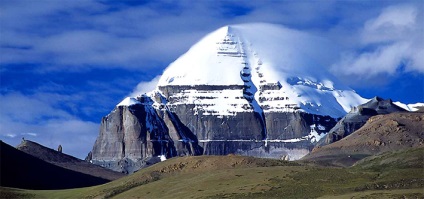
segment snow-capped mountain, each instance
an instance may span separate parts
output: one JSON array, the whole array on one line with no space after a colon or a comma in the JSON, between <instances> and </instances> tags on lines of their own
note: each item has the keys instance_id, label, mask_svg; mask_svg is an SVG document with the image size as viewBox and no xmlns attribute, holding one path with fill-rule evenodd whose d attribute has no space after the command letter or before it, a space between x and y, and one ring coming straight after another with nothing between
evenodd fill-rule
<instances>
[{"instance_id":1,"label":"snow-capped mountain","mask_svg":"<svg viewBox=\"0 0 424 199\"><path fill-rule=\"evenodd\" d=\"M189 89L171 96L182 99L173 103L195 104L197 109L202 109L216 115L233 115L238 112L245 111L249 105L257 111L261 109L266 112L282 111L286 112L301 109L306 112L321 115L328 115L335 118L344 116L351 108L367 101L327 72L325 68L316 61L318 52L299 51L298 46L316 45L307 42L314 40L323 43L322 39L282 27L268 24L243 24L223 27L211 33L196 44L187 52L170 65L164 72L158 83L159 88L166 86L190 86L199 85L222 86L238 86L244 89L222 89L218 91L204 92L193 89Z\"/></svg>"},{"instance_id":2,"label":"snow-capped mountain","mask_svg":"<svg viewBox=\"0 0 424 199\"><path fill-rule=\"evenodd\" d=\"M149 158L170 157L184 155L225 155L231 153L263 157L290 159L298 159L307 154L322 137L352 108L368 101L344 85L328 72L322 64L326 51L316 52L300 46L318 45L328 42L320 38L283 27L269 24L243 24L223 27L209 34L193 46L184 54L166 68L158 83L156 89L149 93L133 98L128 97L118 104L110 114L103 118L99 135L92 151L92 162L123 172L132 172L143 166Z\"/></svg>"}]
</instances>

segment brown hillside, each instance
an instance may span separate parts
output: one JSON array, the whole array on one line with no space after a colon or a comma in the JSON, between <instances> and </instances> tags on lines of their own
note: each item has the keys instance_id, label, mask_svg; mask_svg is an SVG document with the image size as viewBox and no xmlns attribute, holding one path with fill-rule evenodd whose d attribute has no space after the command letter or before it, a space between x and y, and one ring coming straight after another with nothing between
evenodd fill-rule
<instances>
[{"instance_id":1,"label":"brown hillside","mask_svg":"<svg viewBox=\"0 0 424 199\"><path fill-rule=\"evenodd\" d=\"M316 148L301 160L314 162L319 164L341 166L349 166L353 164L357 161L365 157L389 151L394 151L422 146L424 145L424 112L398 112L390 114L374 116L370 118L364 126L345 138L337 142L321 147Z\"/></svg>"}]
</instances>

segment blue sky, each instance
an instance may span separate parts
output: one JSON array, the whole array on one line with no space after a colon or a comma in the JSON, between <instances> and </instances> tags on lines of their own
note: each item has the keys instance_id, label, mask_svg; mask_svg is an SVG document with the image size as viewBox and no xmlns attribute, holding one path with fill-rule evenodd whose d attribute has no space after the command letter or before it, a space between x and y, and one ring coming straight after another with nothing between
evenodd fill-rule
<instances>
[{"instance_id":1,"label":"blue sky","mask_svg":"<svg viewBox=\"0 0 424 199\"><path fill-rule=\"evenodd\" d=\"M82 159L90 151L98 133L100 118L106 115L126 96L134 92L150 88L152 79L160 75L167 65L184 53L192 45L206 34L224 25L241 23L264 22L279 24L328 39L341 50L338 54L330 55L328 70L364 97L370 98L376 95L407 103L424 102L424 26L422 22L424 6L423 1L332 1L328 0L306 1L240 1L197 1L193 0L173 1L141 1L71 0L67 1L49 0L0 0L0 139L12 145L17 145L23 137L53 148L61 144L64 151Z\"/></svg>"}]
</instances>

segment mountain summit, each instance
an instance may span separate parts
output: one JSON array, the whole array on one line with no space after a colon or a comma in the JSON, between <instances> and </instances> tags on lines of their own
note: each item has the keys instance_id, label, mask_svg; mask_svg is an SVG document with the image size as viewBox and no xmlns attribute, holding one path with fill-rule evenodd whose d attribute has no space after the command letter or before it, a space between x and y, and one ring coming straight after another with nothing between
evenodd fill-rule
<instances>
[{"instance_id":1,"label":"mountain summit","mask_svg":"<svg viewBox=\"0 0 424 199\"><path fill-rule=\"evenodd\" d=\"M100 132L92 151L92 162L122 172L133 172L147 164L153 158L161 157L161 159L185 155L224 155L232 153L251 156L290 159L298 159L309 153L317 142L337 123L338 118L342 117L352 108L367 101L341 83L324 68L327 50L316 52L309 46L328 46L326 41L317 37L279 26L268 24L243 24L222 27L206 36L192 47L182 56L168 66L161 77L155 90L146 94L142 94L135 98L127 98L117 105L113 111L102 119Z\"/></svg>"},{"instance_id":2,"label":"mountain summit","mask_svg":"<svg viewBox=\"0 0 424 199\"><path fill-rule=\"evenodd\" d=\"M242 111L247 101L251 100L250 105L258 104L265 112L276 111L292 111L295 106L309 113L337 117L342 117L353 107L366 102L366 100L344 85L328 72L320 60L327 56L322 52L313 51L305 46L317 45L330 46L327 41L317 37L279 26L268 24L244 24L223 27L209 34L197 43L187 52L170 65L164 72L158 83L159 88L166 86L221 85L231 85L244 87L243 94L236 89L222 93L215 93L215 100L199 100L214 106L208 106L207 110L215 111L217 115L224 115ZM203 97L202 93L193 92L186 94L188 98L180 103L192 103L201 105L195 101Z\"/></svg>"}]
</instances>

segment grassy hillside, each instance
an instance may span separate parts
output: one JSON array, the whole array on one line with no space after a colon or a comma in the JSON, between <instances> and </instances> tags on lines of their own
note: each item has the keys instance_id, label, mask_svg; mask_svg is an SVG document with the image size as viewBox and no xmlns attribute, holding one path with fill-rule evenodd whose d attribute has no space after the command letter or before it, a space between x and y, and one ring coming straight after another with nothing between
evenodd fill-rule
<instances>
[{"instance_id":1,"label":"grassy hillside","mask_svg":"<svg viewBox=\"0 0 424 199\"><path fill-rule=\"evenodd\" d=\"M408 150L403 150L391 152L388 152L374 156L369 157L362 160L358 162L354 165L354 168L367 169L376 170L376 171L400 169L423 168L424 160L424 146L420 146L422 147L415 148Z\"/></svg>"},{"instance_id":2,"label":"grassy hillside","mask_svg":"<svg viewBox=\"0 0 424 199\"><path fill-rule=\"evenodd\" d=\"M87 188L55 191L38 191L7 189L1 189L2 193L6 192L11 196L18 193L19 198L150 198L283 198L352 198L352 196L360 196L366 198L424 198L424 174L422 156L424 148L420 148L385 154L366 159L349 168L322 167L303 165L293 162L237 156L206 156L174 158L157 164L128 176L106 184Z\"/></svg>"}]
</instances>

